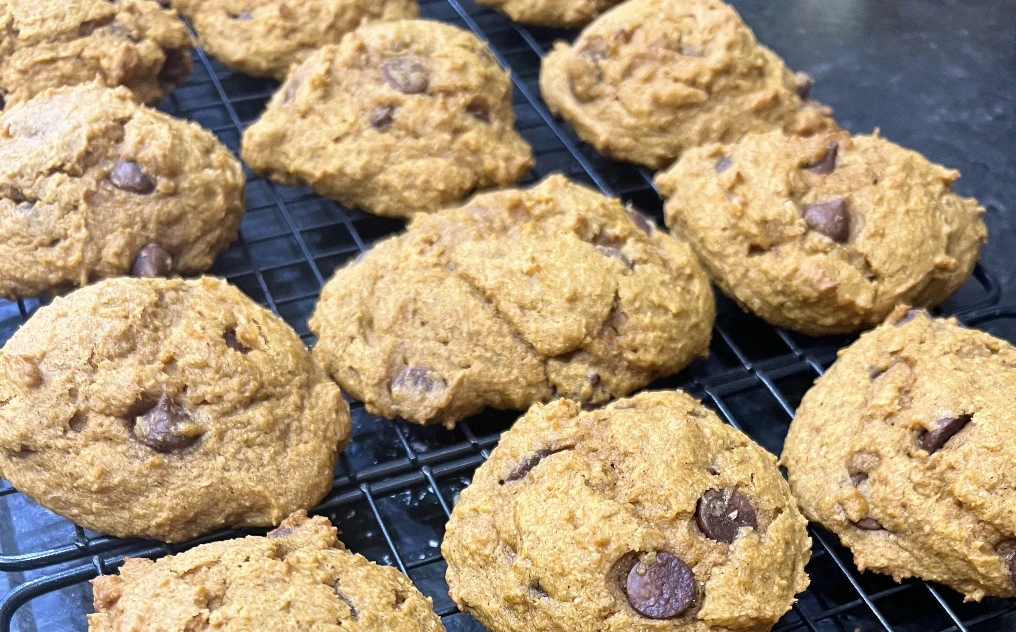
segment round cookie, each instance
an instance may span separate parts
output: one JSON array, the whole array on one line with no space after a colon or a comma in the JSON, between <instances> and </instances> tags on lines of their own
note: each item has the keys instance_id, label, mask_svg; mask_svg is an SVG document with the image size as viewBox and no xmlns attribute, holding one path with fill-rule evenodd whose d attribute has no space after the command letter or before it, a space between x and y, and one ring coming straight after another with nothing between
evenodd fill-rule
<instances>
[{"instance_id":1,"label":"round cookie","mask_svg":"<svg viewBox=\"0 0 1016 632\"><path fill-rule=\"evenodd\" d=\"M0 109L29 99L47 89L89 83L97 80L110 87L127 86L142 103L154 103L176 87L182 85L192 70L190 51L191 40L184 25L173 11L165 10L155 0L0 0Z\"/></svg>"},{"instance_id":2,"label":"round cookie","mask_svg":"<svg viewBox=\"0 0 1016 632\"><path fill-rule=\"evenodd\" d=\"M39 309L0 351L0 474L14 486L43 506L87 528L121 537L142 537L176 543L225 526L273 526L294 510L313 506L330 490L337 453L348 442L351 428L347 404L291 328L224 281L207 277L191 281L123 278L106 280L79 290Z\"/></svg>"},{"instance_id":3,"label":"round cookie","mask_svg":"<svg viewBox=\"0 0 1016 632\"><path fill-rule=\"evenodd\" d=\"M630 0L604 14L587 27L573 44L559 42L543 60L540 78L541 92L552 113L565 119L581 138L601 153L620 160L640 163L655 169L666 166L687 149L709 142L731 142L750 132L782 129L801 134L835 126L827 108L802 99L811 83L804 75L796 77L773 52L758 44L753 34L733 8L719 0Z\"/></svg>"},{"instance_id":4,"label":"round cookie","mask_svg":"<svg viewBox=\"0 0 1016 632\"><path fill-rule=\"evenodd\" d=\"M207 544L157 561L127 557L119 575L103 576L93 580L95 613L88 616L89 632L186 632L206 630L294 632L336 630L351 632L441 632L445 630L432 608L431 600L423 596L404 575L392 568L380 566L346 550L336 537L336 529L323 517L308 518L304 512L295 513L266 537L251 537Z\"/></svg>"},{"instance_id":5,"label":"round cookie","mask_svg":"<svg viewBox=\"0 0 1016 632\"><path fill-rule=\"evenodd\" d=\"M30 101L8 109L0 117L0 298L16 298L63 291L102 278L130 273L146 276L201 272L212 266L215 256L236 238L244 203L244 175L239 161L210 133L197 126L134 103L126 88L110 89L93 84L47 91Z\"/></svg>"},{"instance_id":6,"label":"round cookie","mask_svg":"<svg viewBox=\"0 0 1016 632\"><path fill-rule=\"evenodd\" d=\"M1016 347L982 332L959 327L955 320L931 319L926 312L901 307L883 324L840 352L838 360L804 397L789 431L782 457L793 490L805 515L839 536L842 543L852 550L857 567L891 575L896 581L913 576L950 585L969 599L980 600L984 596L1016 597L1016 450L1012 449L1016 428L1013 402L1016 397Z\"/></svg>"},{"instance_id":7,"label":"round cookie","mask_svg":"<svg viewBox=\"0 0 1016 632\"><path fill-rule=\"evenodd\" d=\"M324 288L309 325L319 339L313 353L332 377L373 414L453 427L456 422L487 407L519 410L559 396L595 405L629 393L662 376L671 375L708 350L715 310L711 287L688 246L659 231L641 214L561 176L552 176L534 188L481 194L462 207L416 217L405 234L381 242L362 258L339 270Z\"/></svg>"},{"instance_id":8,"label":"round cookie","mask_svg":"<svg viewBox=\"0 0 1016 632\"><path fill-rule=\"evenodd\" d=\"M986 237L982 207L974 200L953 194L950 187L960 174L929 162L926 158L875 135L850 137L846 132L833 132L802 139L774 132L748 136L732 146L713 144L690 150L668 171L655 179L660 194L669 197L664 208L667 225L690 242L716 283L744 307L774 325L815 335L847 332L879 325L899 303L935 306L964 283L973 270Z\"/></svg>"},{"instance_id":9,"label":"round cookie","mask_svg":"<svg viewBox=\"0 0 1016 632\"><path fill-rule=\"evenodd\" d=\"M809 586L804 567L811 555L806 523L777 467L775 458L686 394L678 392L646 392L587 413L569 399L535 406L503 436L488 460L478 470L452 513L442 546L451 598L493 632L688 630L697 632L766 631L795 603L794 595Z\"/></svg>"},{"instance_id":10,"label":"round cookie","mask_svg":"<svg viewBox=\"0 0 1016 632\"><path fill-rule=\"evenodd\" d=\"M407 20L364 27L348 35L339 46L323 47L296 70L273 98L262 118L245 132L242 157L256 172L287 184L306 184L325 197L380 215L408 217L417 212L429 212L462 199L476 189L517 183L534 165L531 148L515 131L510 74L500 68L482 41L466 31L437 22Z\"/></svg>"},{"instance_id":11,"label":"round cookie","mask_svg":"<svg viewBox=\"0 0 1016 632\"><path fill-rule=\"evenodd\" d=\"M624 0L477 0L481 4L489 6L507 15L516 22L544 26L570 28L581 27L603 12Z\"/></svg>"},{"instance_id":12,"label":"round cookie","mask_svg":"<svg viewBox=\"0 0 1016 632\"><path fill-rule=\"evenodd\" d=\"M293 66L302 62L316 50L325 45L338 43L344 35L363 24L411 18L418 16L417 0L172 0L172 5L191 21L204 49L231 69L250 75L270 77L283 81Z\"/></svg>"}]
</instances>

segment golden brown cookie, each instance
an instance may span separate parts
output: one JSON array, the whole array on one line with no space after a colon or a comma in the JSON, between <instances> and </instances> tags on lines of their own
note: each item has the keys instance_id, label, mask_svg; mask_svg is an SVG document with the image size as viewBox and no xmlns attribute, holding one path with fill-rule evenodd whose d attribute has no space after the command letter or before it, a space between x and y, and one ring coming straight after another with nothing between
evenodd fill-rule
<instances>
[{"instance_id":1,"label":"golden brown cookie","mask_svg":"<svg viewBox=\"0 0 1016 632\"><path fill-rule=\"evenodd\" d=\"M583 26L600 14L624 0L477 0L481 4L489 6L509 16L512 20L523 23L543 26L571 28Z\"/></svg>"},{"instance_id":2,"label":"golden brown cookie","mask_svg":"<svg viewBox=\"0 0 1016 632\"><path fill-rule=\"evenodd\" d=\"M240 163L209 131L132 102L129 91L92 84L47 91L28 102L10 108L0 116L0 298L15 298L60 292L106 277L122 275L154 276L205 271L236 236L244 206L244 175Z\"/></svg>"},{"instance_id":3,"label":"golden brown cookie","mask_svg":"<svg viewBox=\"0 0 1016 632\"><path fill-rule=\"evenodd\" d=\"M273 526L294 510L313 506L330 490L337 453L348 442L351 428L347 404L290 327L225 282L208 277L195 280L113 278L79 290L38 310L0 351L0 475L39 504L87 528L121 537L144 537L176 543L225 526Z\"/></svg>"},{"instance_id":4,"label":"golden brown cookie","mask_svg":"<svg viewBox=\"0 0 1016 632\"><path fill-rule=\"evenodd\" d=\"M451 598L494 632L542 632L550 630L628 632L658 630L707 632L766 631L795 603L794 595L809 586L804 569L811 552L804 519L777 467L775 458L686 394L678 392L646 392L585 413L577 402L561 400L531 408L502 438L488 461L479 468L453 511L442 546Z\"/></svg>"},{"instance_id":5,"label":"golden brown cookie","mask_svg":"<svg viewBox=\"0 0 1016 632\"><path fill-rule=\"evenodd\" d=\"M142 103L153 103L184 82L192 70L189 35L174 11L166 10L153 0L0 0L0 109L26 100L48 89L99 81L108 87L127 86Z\"/></svg>"},{"instance_id":6,"label":"golden brown cookie","mask_svg":"<svg viewBox=\"0 0 1016 632\"><path fill-rule=\"evenodd\" d=\"M228 67L245 74L285 79L292 66L301 63L317 49L329 44L338 43L345 34L364 24L401 19L415 18L418 14L417 0L172 0L172 5L191 21L204 49Z\"/></svg>"},{"instance_id":7,"label":"golden brown cookie","mask_svg":"<svg viewBox=\"0 0 1016 632\"><path fill-rule=\"evenodd\" d=\"M929 307L938 304L965 282L973 270L987 235L978 201L953 194L950 187L960 173L929 162L924 157L875 135L850 137L845 131L803 138L774 133L748 136L734 145L711 144L688 151L670 170L655 179L661 195L669 197L665 206L666 224L689 241L717 284L747 309L774 325L817 335L852 331L876 326L900 303Z\"/></svg>"},{"instance_id":8,"label":"golden brown cookie","mask_svg":"<svg viewBox=\"0 0 1016 632\"><path fill-rule=\"evenodd\" d=\"M423 596L408 579L393 568L380 566L346 550L336 537L336 529L323 517L308 518L303 511L292 515L266 537L250 537L201 545L191 550L155 561L127 558L118 576L103 576L93 580L95 613L89 616L89 632L189 632L216 630L232 632L296 632L338 630L346 632L444 632L442 624L434 613L430 599Z\"/></svg>"},{"instance_id":9,"label":"golden brown cookie","mask_svg":"<svg viewBox=\"0 0 1016 632\"><path fill-rule=\"evenodd\" d=\"M983 332L962 328L953 320L931 319L925 311L900 308L883 324L840 352L838 360L804 397L789 431L782 457L792 488L806 516L838 535L842 543L852 550L857 567L891 575L896 581L913 576L947 584L975 601L986 595L1016 597L1016 436L1016 348Z\"/></svg>"},{"instance_id":10,"label":"golden brown cookie","mask_svg":"<svg viewBox=\"0 0 1016 632\"><path fill-rule=\"evenodd\" d=\"M245 132L242 156L254 171L286 184L308 184L319 194L379 215L407 217L460 201L476 189L517 183L534 165L531 148L515 131L510 74L500 68L482 41L466 31L434 21L408 20L364 27L347 36L340 45L322 48L296 70L270 102L265 115Z\"/></svg>"},{"instance_id":11,"label":"golden brown cookie","mask_svg":"<svg viewBox=\"0 0 1016 632\"><path fill-rule=\"evenodd\" d=\"M382 241L362 259L340 269L324 288L309 327L320 338L313 352L331 376L373 414L423 423L441 423L448 427L483 408L524 409L534 403L561 396L596 405L629 393L660 377L673 374L708 350L715 309L710 286L688 246L659 231L641 214L561 176L552 176L534 188L481 194L462 207L415 218L405 234Z\"/></svg>"},{"instance_id":12,"label":"golden brown cookie","mask_svg":"<svg viewBox=\"0 0 1016 632\"><path fill-rule=\"evenodd\" d=\"M811 82L801 83L774 53L760 45L734 9L719 0L629 0L604 14L587 27L573 44L558 43L543 61L540 77L541 92L551 111L566 120L580 137L606 156L659 168L667 165L687 149L709 142L733 142L748 132L782 129L803 134L834 126L827 108L801 99Z\"/></svg>"}]
</instances>

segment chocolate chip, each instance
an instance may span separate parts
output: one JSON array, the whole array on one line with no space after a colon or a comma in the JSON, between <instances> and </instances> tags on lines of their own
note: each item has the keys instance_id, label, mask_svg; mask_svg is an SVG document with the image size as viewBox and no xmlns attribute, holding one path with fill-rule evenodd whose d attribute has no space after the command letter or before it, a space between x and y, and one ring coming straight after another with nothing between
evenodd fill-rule
<instances>
[{"instance_id":1,"label":"chocolate chip","mask_svg":"<svg viewBox=\"0 0 1016 632\"><path fill-rule=\"evenodd\" d=\"M382 77L391 87L405 94L419 94L425 92L429 85L429 76L427 71L421 64L410 57L403 56L385 60L382 65Z\"/></svg>"},{"instance_id":2,"label":"chocolate chip","mask_svg":"<svg viewBox=\"0 0 1016 632\"><path fill-rule=\"evenodd\" d=\"M169 252L156 243L149 243L142 248L136 256L131 268L131 275L140 278L152 278L168 276L172 270L173 260Z\"/></svg>"},{"instance_id":3,"label":"chocolate chip","mask_svg":"<svg viewBox=\"0 0 1016 632\"><path fill-rule=\"evenodd\" d=\"M798 72L795 74L796 92L802 100L808 100L810 95L810 91L814 84L814 79L804 72Z\"/></svg>"},{"instance_id":4,"label":"chocolate chip","mask_svg":"<svg viewBox=\"0 0 1016 632\"><path fill-rule=\"evenodd\" d=\"M849 238L850 228L850 218L847 208L847 203L842 197L833 200L811 204L804 210L804 219L808 228L826 236L838 243L846 243Z\"/></svg>"},{"instance_id":5,"label":"chocolate chip","mask_svg":"<svg viewBox=\"0 0 1016 632\"><path fill-rule=\"evenodd\" d=\"M119 189L133 193L140 194L149 194L153 192L156 185L155 180L143 172L140 164L135 161L121 159L115 165L109 176L112 183Z\"/></svg>"},{"instance_id":6,"label":"chocolate chip","mask_svg":"<svg viewBox=\"0 0 1016 632\"><path fill-rule=\"evenodd\" d=\"M0 111L1 111L6 108L5 107L5 101L6 93L2 91L0 91Z\"/></svg>"},{"instance_id":7,"label":"chocolate chip","mask_svg":"<svg viewBox=\"0 0 1016 632\"><path fill-rule=\"evenodd\" d=\"M606 45L604 41L601 37L595 36L589 39L584 47L578 53L595 64L607 58Z\"/></svg>"},{"instance_id":8,"label":"chocolate chip","mask_svg":"<svg viewBox=\"0 0 1016 632\"><path fill-rule=\"evenodd\" d=\"M880 459L877 455L869 453L859 452L851 455L847 464L847 471L852 482L856 487L870 478L868 473L878 465Z\"/></svg>"},{"instance_id":9,"label":"chocolate chip","mask_svg":"<svg viewBox=\"0 0 1016 632\"><path fill-rule=\"evenodd\" d=\"M882 530L885 528L876 520L869 517L865 517L855 522L854 525L859 529L869 531L875 531Z\"/></svg>"},{"instance_id":10,"label":"chocolate chip","mask_svg":"<svg viewBox=\"0 0 1016 632\"><path fill-rule=\"evenodd\" d=\"M869 476L867 472L855 472L849 474L851 480L854 486L858 486L868 480Z\"/></svg>"},{"instance_id":11,"label":"chocolate chip","mask_svg":"<svg viewBox=\"0 0 1016 632\"><path fill-rule=\"evenodd\" d=\"M374 109L370 123L373 128L378 129L382 129L388 127L393 121L393 115L395 110L394 106L388 105L380 107Z\"/></svg>"},{"instance_id":12,"label":"chocolate chip","mask_svg":"<svg viewBox=\"0 0 1016 632\"><path fill-rule=\"evenodd\" d=\"M927 310L923 309L910 309L900 320L895 323L894 327L899 327L904 325L915 319L917 316L922 314L927 315Z\"/></svg>"},{"instance_id":13,"label":"chocolate chip","mask_svg":"<svg viewBox=\"0 0 1016 632\"><path fill-rule=\"evenodd\" d=\"M701 531L711 539L729 544L734 542L741 527L757 528L757 520L755 511L749 499L738 491L710 489L706 491L698 501L695 515L696 523Z\"/></svg>"},{"instance_id":14,"label":"chocolate chip","mask_svg":"<svg viewBox=\"0 0 1016 632\"><path fill-rule=\"evenodd\" d=\"M995 548L1001 558L1009 573L1012 583L1016 586L1016 540L1006 540L997 544Z\"/></svg>"},{"instance_id":15,"label":"chocolate chip","mask_svg":"<svg viewBox=\"0 0 1016 632\"><path fill-rule=\"evenodd\" d=\"M337 597L349 608L350 614L350 618L355 621L359 619L359 613L351 598L342 591L340 590L338 582L333 587Z\"/></svg>"},{"instance_id":16,"label":"chocolate chip","mask_svg":"<svg viewBox=\"0 0 1016 632\"><path fill-rule=\"evenodd\" d=\"M269 532L267 536L274 539L287 537L294 532L294 528L289 526L285 527L280 527Z\"/></svg>"},{"instance_id":17,"label":"chocolate chip","mask_svg":"<svg viewBox=\"0 0 1016 632\"><path fill-rule=\"evenodd\" d=\"M732 162L731 158L727 156L723 156L717 161L715 165L715 169L717 173L721 173L727 170L731 166Z\"/></svg>"},{"instance_id":18,"label":"chocolate chip","mask_svg":"<svg viewBox=\"0 0 1016 632\"><path fill-rule=\"evenodd\" d=\"M236 332L234 328L229 328L224 331L223 337L227 347L233 350L245 354L252 350L237 339Z\"/></svg>"},{"instance_id":19,"label":"chocolate chip","mask_svg":"<svg viewBox=\"0 0 1016 632\"><path fill-rule=\"evenodd\" d=\"M832 173L835 169L839 146L837 141L833 141L828 144L826 153L821 160L807 167L807 170L813 173L821 175L827 175Z\"/></svg>"},{"instance_id":20,"label":"chocolate chip","mask_svg":"<svg viewBox=\"0 0 1016 632\"><path fill-rule=\"evenodd\" d=\"M539 580L534 580L530 582L529 591L539 598L548 598L549 594L543 589L541 584L540 584Z\"/></svg>"},{"instance_id":21,"label":"chocolate chip","mask_svg":"<svg viewBox=\"0 0 1016 632\"><path fill-rule=\"evenodd\" d=\"M509 482L514 482L522 479L540 463L545 458L560 451L552 449L540 449L535 452L518 463L514 470L513 470L502 480L498 482L502 485Z\"/></svg>"},{"instance_id":22,"label":"chocolate chip","mask_svg":"<svg viewBox=\"0 0 1016 632\"><path fill-rule=\"evenodd\" d=\"M652 236L655 230L653 223L642 213L630 206L626 206L625 209L629 216L639 229L643 231L647 235Z\"/></svg>"},{"instance_id":23,"label":"chocolate chip","mask_svg":"<svg viewBox=\"0 0 1016 632\"><path fill-rule=\"evenodd\" d=\"M398 373L392 383L392 390L405 390L423 393L430 393L445 388L446 384L445 380L439 375L427 367L419 366L407 366Z\"/></svg>"},{"instance_id":24,"label":"chocolate chip","mask_svg":"<svg viewBox=\"0 0 1016 632\"><path fill-rule=\"evenodd\" d=\"M490 123L490 109L487 101L482 97L477 96L472 99L466 107L467 114L485 123Z\"/></svg>"},{"instance_id":25,"label":"chocolate chip","mask_svg":"<svg viewBox=\"0 0 1016 632\"><path fill-rule=\"evenodd\" d=\"M163 394L155 406L137 418L132 432L138 441L157 452L166 453L183 450L195 444L202 434L200 427L191 421L186 412L172 401L167 395Z\"/></svg>"},{"instance_id":26,"label":"chocolate chip","mask_svg":"<svg viewBox=\"0 0 1016 632\"><path fill-rule=\"evenodd\" d=\"M623 589L629 603L642 616L653 619L671 619L679 616L691 606L696 595L696 583L693 573L686 563L674 555L664 552L658 552L653 556L646 556L651 560L647 563L644 559L635 564L628 573Z\"/></svg>"},{"instance_id":27,"label":"chocolate chip","mask_svg":"<svg viewBox=\"0 0 1016 632\"><path fill-rule=\"evenodd\" d=\"M165 52L166 58L158 75L158 80L163 83L167 83L177 86L184 84L191 73L193 68L189 52L185 49L170 49Z\"/></svg>"},{"instance_id":28,"label":"chocolate chip","mask_svg":"<svg viewBox=\"0 0 1016 632\"><path fill-rule=\"evenodd\" d=\"M623 28L616 30L613 37L616 40L626 44L630 42L633 36L633 31L625 28Z\"/></svg>"},{"instance_id":29,"label":"chocolate chip","mask_svg":"<svg viewBox=\"0 0 1016 632\"><path fill-rule=\"evenodd\" d=\"M947 441L963 429L972 419L972 415L960 415L956 417L949 417L938 420L937 427L934 431L926 431L922 432L919 438L919 447L929 453L933 453L943 447Z\"/></svg>"},{"instance_id":30,"label":"chocolate chip","mask_svg":"<svg viewBox=\"0 0 1016 632\"><path fill-rule=\"evenodd\" d=\"M876 379L886 372L881 367L872 366L868 368L869 377L873 380Z\"/></svg>"}]
</instances>

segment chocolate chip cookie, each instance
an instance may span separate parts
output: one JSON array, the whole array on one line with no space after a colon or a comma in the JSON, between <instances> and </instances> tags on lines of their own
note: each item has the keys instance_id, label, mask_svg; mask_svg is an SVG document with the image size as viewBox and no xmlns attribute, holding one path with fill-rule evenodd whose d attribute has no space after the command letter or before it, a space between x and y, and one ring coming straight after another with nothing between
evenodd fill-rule
<instances>
[{"instance_id":1,"label":"chocolate chip cookie","mask_svg":"<svg viewBox=\"0 0 1016 632\"><path fill-rule=\"evenodd\" d=\"M192 70L189 35L174 11L164 9L153 0L0 0L0 109L29 99L47 89L99 81L110 87L122 85L130 88L139 101L153 103L184 82Z\"/></svg>"},{"instance_id":2,"label":"chocolate chip cookie","mask_svg":"<svg viewBox=\"0 0 1016 632\"><path fill-rule=\"evenodd\" d=\"M57 293L103 278L131 273L141 276L163 276L173 273L196 273L210 268L216 255L236 238L244 203L244 176L240 163L209 131L137 104L125 88L111 89L92 84L47 91L27 102L7 109L0 117L0 297L11 298Z\"/></svg>"},{"instance_id":3,"label":"chocolate chip cookie","mask_svg":"<svg viewBox=\"0 0 1016 632\"><path fill-rule=\"evenodd\" d=\"M315 504L330 490L337 453L348 441L351 428L347 404L296 335L284 322L221 280L205 277L194 281L123 278L105 280L58 299L32 316L0 351L0 475L39 504L87 528L121 537L147 537L175 543L224 526L268 526L277 524L289 513Z\"/></svg>"},{"instance_id":4,"label":"chocolate chip cookie","mask_svg":"<svg viewBox=\"0 0 1016 632\"><path fill-rule=\"evenodd\" d=\"M689 241L717 284L747 309L774 325L816 335L845 332L873 327L883 321L898 303L929 307L942 301L967 280L974 267L987 234L977 200L959 197L950 188L960 173L934 164L922 156L875 135L850 137L845 131L803 138L774 133L748 136L734 145L711 144L688 151L670 170L655 179L660 193L669 197L665 207L666 224Z\"/></svg>"},{"instance_id":5,"label":"chocolate chip cookie","mask_svg":"<svg viewBox=\"0 0 1016 632\"><path fill-rule=\"evenodd\" d=\"M476 36L455 27L431 21L407 20L363 27L345 37L340 45L321 48L296 70L270 102L263 118L248 129L243 138L243 158L256 172L286 184L308 184L319 194L379 215L407 217L459 201L478 188L516 184L534 165L531 148L514 130L511 79Z\"/></svg>"},{"instance_id":6,"label":"chocolate chip cookie","mask_svg":"<svg viewBox=\"0 0 1016 632\"><path fill-rule=\"evenodd\" d=\"M158 560L127 558L118 576L102 576L93 581L95 614L89 615L89 632L189 632L200 630L296 632L339 629L350 632L443 632L443 625L434 613L430 600L422 595L406 577L393 568L380 566L346 550L336 537L336 529L323 517L308 518L304 512L294 513L266 537L250 537L201 545L188 551Z\"/></svg>"},{"instance_id":7,"label":"chocolate chip cookie","mask_svg":"<svg viewBox=\"0 0 1016 632\"><path fill-rule=\"evenodd\" d=\"M479 3L489 6L508 15L512 20L523 23L544 26L570 28L581 27L606 10L620 3L623 0L478 0Z\"/></svg>"},{"instance_id":8,"label":"chocolate chip cookie","mask_svg":"<svg viewBox=\"0 0 1016 632\"><path fill-rule=\"evenodd\" d=\"M1012 402L1016 396L1016 348L985 333L960 327L955 320L931 319L926 312L901 308L883 325L840 352L838 360L803 398L787 438L782 459L788 470L790 483L805 515L839 535L841 542L852 550L857 567L892 575L897 581L912 576L947 584L974 601L986 595L1016 597L1016 452L1013 447L1016 425Z\"/></svg>"},{"instance_id":9,"label":"chocolate chip cookie","mask_svg":"<svg viewBox=\"0 0 1016 632\"><path fill-rule=\"evenodd\" d=\"M587 27L573 44L558 43L544 59L540 77L541 92L551 111L565 119L585 141L604 154L620 160L640 163L656 169L667 165L687 149L709 142L732 142L749 132L781 129L803 134L834 126L828 108L805 100L810 81L806 76L796 77L773 52L760 45L734 9L719 0L630 0L604 14Z\"/></svg>"},{"instance_id":10,"label":"chocolate chip cookie","mask_svg":"<svg viewBox=\"0 0 1016 632\"><path fill-rule=\"evenodd\" d=\"M405 234L385 240L360 259L339 270L324 288L309 327L320 338L313 353L342 388L365 403L369 412L389 418L400 416L416 423L441 423L448 427L484 408L525 409L535 402L566 396L593 406L630 393L657 378L677 372L708 349L715 308L709 283L688 246L658 230L636 210L554 175L532 189L503 191L479 195L463 207L416 217Z\"/></svg>"},{"instance_id":11,"label":"chocolate chip cookie","mask_svg":"<svg viewBox=\"0 0 1016 632\"><path fill-rule=\"evenodd\" d=\"M345 34L364 24L417 17L418 11L417 0L173 0L172 5L191 21L204 49L228 67L245 74L285 79L292 66L300 63L323 45L338 43Z\"/></svg>"},{"instance_id":12,"label":"chocolate chip cookie","mask_svg":"<svg viewBox=\"0 0 1016 632\"><path fill-rule=\"evenodd\" d=\"M777 467L775 458L686 394L678 391L645 393L584 413L577 402L565 400L532 407L502 438L488 461L479 468L452 513L442 547L451 599L494 632L673 630L767 632L794 602L794 595L809 586L804 567L811 555L806 523Z\"/></svg>"}]
</instances>

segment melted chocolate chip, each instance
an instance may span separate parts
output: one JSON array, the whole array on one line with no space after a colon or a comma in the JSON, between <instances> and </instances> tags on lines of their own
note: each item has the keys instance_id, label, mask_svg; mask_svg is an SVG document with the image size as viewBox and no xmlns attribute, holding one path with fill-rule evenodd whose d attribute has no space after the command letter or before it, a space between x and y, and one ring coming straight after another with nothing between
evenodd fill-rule
<instances>
[{"instance_id":1,"label":"melted chocolate chip","mask_svg":"<svg viewBox=\"0 0 1016 632\"><path fill-rule=\"evenodd\" d=\"M189 52L185 49L170 49L165 52L166 59L158 75L159 82L167 83L178 86L183 84L192 71L193 68Z\"/></svg>"},{"instance_id":2,"label":"melted chocolate chip","mask_svg":"<svg viewBox=\"0 0 1016 632\"><path fill-rule=\"evenodd\" d=\"M937 427L934 431L923 431L919 437L918 443L920 448L930 453L934 453L945 445L948 440L962 430L972 419L971 415L962 415L955 417L949 417L938 420Z\"/></svg>"},{"instance_id":3,"label":"melted chocolate chip","mask_svg":"<svg viewBox=\"0 0 1016 632\"><path fill-rule=\"evenodd\" d=\"M115 165L109 176L112 183L118 188L125 191L142 195L152 193L155 189L156 184L155 180L143 172L140 164L135 161L121 159Z\"/></svg>"},{"instance_id":4,"label":"melted chocolate chip","mask_svg":"<svg viewBox=\"0 0 1016 632\"><path fill-rule=\"evenodd\" d=\"M755 511L749 499L738 491L710 489L706 491L698 501L695 515L696 523L701 531L711 539L729 544L733 543L741 527L757 528L757 519Z\"/></svg>"},{"instance_id":5,"label":"melted chocolate chip","mask_svg":"<svg viewBox=\"0 0 1016 632\"><path fill-rule=\"evenodd\" d=\"M405 94L419 94L425 92L429 86L429 75L424 66L412 58L403 56L385 60L382 65L382 76L385 82L393 88Z\"/></svg>"},{"instance_id":6,"label":"melted chocolate chip","mask_svg":"<svg viewBox=\"0 0 1016 632\"><path fill-rule=\"evenodd\" d=\"M402 390L425 394L437 391L446 388L446 382L441 376L427 367L419 366L407 366L398 373L392 383L392 390Z\"/></svg>"},{"instance_id":7,"label":"melted chocolate chip","mask_svg":"<svg viewBox=\"0 0 1016 632\"><path fill-rule=\"evenodd\" d=\"M338 582L333 587L337 597L350 609L350 618L355 621L359 619L359 613L352 600L350 597L340 590Z\"/></svg>"},{"instance_id":8,"label":"melted chocolate chip","mask_svg":"<svg viewBox=\"0 0 1016 632\"><path fill-rule=\"evenodd\" d=\"M869 531L875 531L882 530L885 528L876 520L869 517L864 517L853 524L859 529Z\"/></svg>"},{"instance_id":9,"label":"melted chocolate chip","mask_svg":"<svg viewBox=\"0 0 1016 632\"><path fill-rule=\"evenodd\" d=\"M138 441L157 452L166 453L181 451L194 445L202 434L201 429L189 419L187 413L164 394L153 408L136 418L133 433Z\"/></svg>"},{"instance_id":10,"label":"melted chocolate chip","mask_svg":"<svg viewBox=\"0 0 1016 632\"><path fill-rule=\"evenodd\" d=\"M485 123L490 123L490 109L487 101L482 97L477 96L472 99L466 107L467 114Z\"/></svg>"},{"instance_id":11,"label":"melted chocolate chip","mask_svg":"<svg viewBox=\"0 0 1016 632\"><path fill-rule=\"evenodd\" d=\"M732 159L727 156L723 156L717 161L715 165L715 169L717 173L721 173L725 171L730 167L732 163Z\"/></svg>"},{"instance_id":12,"label":"melted chocolate chip","mask_svg":"<svg viewBox=\"0 0 1016 632\"><path fill-rule=\"evenodd\" d=\"M633 566L627 575L623 589L629 603L636 612L645 617L653 619L671 619L679 616L691 606L695 598L697 589L694 575L686 563L674 555L664 552L657 552L651 562L640 561Z\"/></svg>"},{"instance_id":13,"label":"melted chocolate chip","mask_svg":"<svg viewBox=\"0 0 1016 632\"><path fill-rule=\"evenodd\" d=\"M899 327L904 325L915 319L919 315L923 314L927 315L927 310L923 309L910 309L900 320L896 322L894 326Z\"/></svg>"},{"instance_id":14,"label":"melted chocolate chip","mask_svg":"<svg viewBox=\"0 0 1016 632\"><path fill-rule=\"evenodd\" d=\"M390 105L379 107L373 111L370 123L373 128L378 129L382 129L388 127L393 121L393 115L395 111L395 107Z\"/></svg>"},{"instance_id":15,"label":"melted chocolate chip","mask_svg":"<svg viewBox=\"0 0 1016 632\"><path fill-rule=\"evenodd\" d=\"M655 230L655 228L653 224L644 214L629 206L626 206L625 209L629 216L639 229L643 231L647 235L652 236Z\"/></svg>"},{"instance_id":16,"label":"melted chocolate chip","mask_svg":"<svg viewBox=\"0 0 1016 632\"><path fill-rule=\"evenodd\" d=\"M239 341L237 338L235 329L229 328L224 331L223 336L225 342L228 348L241 353L244 354L248 353L251 349Z\"/></svg>"},{"instance_id":17,"label":"melted chocolate chip","mask_svg":"<svg viewBox=\"0 0 1016 632\"><path fill-rule=\"evenodd\" d=\"M831 141L828 145L826 153L821 160L807 167L807 170L813 173L821 175L827 175L833 173L836 167L839 145L837 141Z\"/></svg>"},{"instance_id":18,"label":"melted chocolate chip","mask_svg":"<svg viewBox=\"0 0 1016 632\"><path fill-rule=\"evenodd\" d=\"M810 91L815 82L809 75L803 72L798 72L795 74L796 92L802 100L808 100L810 95Z\"/></svg>"},{"instance_id":19,"label":"melted chocolate chip","mask_svg":"<svg viewBox=\"0 0 1016 632\"><path fill-rule=\"evenodd\" d=\"M140 278L152 278L168 276L172 270L173 260L169 252L162 248L159 244L149 243L139 251L131 267L131 275Z\"/></svg>"},{"instance_id":20,"label":"melted chocolate chip","mask_svg":"<svg viewBox=\"0 0 1016 632\"><path fill-rule=\"evenodd\" d=\"M849 238L850 230L850 218L846 202L842 197L833 200L811 204L805 208L804 219L809 229L824 235L838 243L846 243Z\"/></svg>"},{"instance_id":21,"label":"melted chocolate chip","mask_svg":"<svg viewBox=\"0 0 1016 632\"><path fill-rule=\"evenodd\" d=\"M552 449L540 449L535 452L518 463L516 467L499 483L502 484L513 482L523 479L527 475L545 458L560 451Z\"/></svg>"}]
</instances>

